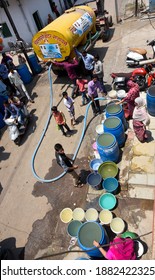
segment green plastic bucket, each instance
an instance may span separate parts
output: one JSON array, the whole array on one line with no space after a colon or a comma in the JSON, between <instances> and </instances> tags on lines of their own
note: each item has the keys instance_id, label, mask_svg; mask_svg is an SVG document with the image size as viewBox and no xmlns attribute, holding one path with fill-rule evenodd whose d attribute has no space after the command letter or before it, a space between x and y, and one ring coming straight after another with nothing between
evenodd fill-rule
<instances>
[{"instance_id":1,"label":"green plastic bucket","mask_svg":"<svg viewBox=\"0 0 155 280\"><path fill-rule=\"evenodd\" d=\"M71 221L68 225L67 229L67 233L72 237L77 237L78 231L82 223L81 222L77 220L75 220Z\"/></svg>"}]
</instances>

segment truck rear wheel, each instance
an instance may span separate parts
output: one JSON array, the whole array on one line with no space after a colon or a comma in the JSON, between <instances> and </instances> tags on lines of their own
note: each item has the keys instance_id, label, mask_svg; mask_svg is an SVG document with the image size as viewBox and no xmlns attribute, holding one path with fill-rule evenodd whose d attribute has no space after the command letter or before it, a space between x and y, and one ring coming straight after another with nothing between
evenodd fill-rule
<instances>
[{"instance_id":1,"label":"truck rear wheel","mask_svg":"<svg viewBox=\"0 0 155 280\"><path fill-rule=\"evenodd\" d=\"M113 25L112 18L111 14L109 17L108 15L108 19L109 27L112 27Z\"/></svg>"},{"instance_id":2,"label":"truck rear wheel","mask_svg":"<svg viewBox=\"0 0 155 280\"><path fill-rule=\"evenodd\" d=\"M110 30L106 30L103 34L102 37L102 41L105 42L109 40L110 36Z\"/></svg>"}]
</instances>

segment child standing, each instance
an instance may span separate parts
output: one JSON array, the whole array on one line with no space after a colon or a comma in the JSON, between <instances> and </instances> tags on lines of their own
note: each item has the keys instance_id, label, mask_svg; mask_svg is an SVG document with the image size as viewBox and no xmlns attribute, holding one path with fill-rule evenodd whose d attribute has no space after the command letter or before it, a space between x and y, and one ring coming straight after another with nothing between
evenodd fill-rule
<instances>
[{"instance_id":1,"label":"child standing","mask_svg":"<svg viewBox=\"0 0 155 280\"><path fill-rule=\"evenodd\" d=\"M65 117L63 113L59 111L58 111L56 106L53 106L51 110L52 110L53 115L55 119L59 129L61 130L63 135L66 136L67 136L66 132L64 130L64 126L69 133L71 131L69 127L66 123Z\"/></svg>"},{"instance_id":2,"label":"child standing","mask_svg":"<svg viewBox=\"0 0 155 280\"><path fill-rule=\"evenodd\" d=\"M80 77L76 80L76 84L79 90L79 92L82 96L82 104L79 106L83 106L85 105L89 102L89 98L87 97L86 90L86 85L88 82L89 81Z\"/></svg>"},{"instance_id":3,"label":"child standing","mask_svg":"<svg viewBox=\"0 0 155 280\"><path fill-rule=\"evenodd\" d=\"M81 183L81 179L80 176L76 173L75 169L79 168L78 167L78 165L74 165L73 160L68 157L64 152L64 150L61 144L60 143L56 143L54 147L55 151L55 154L57 162L64 170L64 171L68 173L73 177L74 183L74 187L81 187L84 185Z\"/></svg>"},{"instance_id":4,"label":"child standing","mask_svg":"<svg viewBox=\"0 0 155 280\"><path fill-rule=\"evenodd\" d=\"M76 123L77 125L77 121L75 120L75 116L74 101L68 96L67 92L63 92L62 94L64 99L64 104L66 107L70 115L71 121L71 125L73 128Z\"/></svg>"}]
</instances>

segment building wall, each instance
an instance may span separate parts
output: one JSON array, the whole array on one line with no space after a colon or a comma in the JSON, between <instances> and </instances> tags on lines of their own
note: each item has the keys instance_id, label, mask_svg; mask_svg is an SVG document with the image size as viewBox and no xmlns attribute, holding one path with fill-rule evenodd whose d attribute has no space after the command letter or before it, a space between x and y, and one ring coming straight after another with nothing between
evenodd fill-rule
<instances>
[{"instance_id":1,"label":"building wall","mask_svg":"<svg viewBox=\"0 0 155 280\"><path fill-rule=\"evenodd\" d=\"M121 20L123 20L135 14L135 0L104 0L105 2L105 9L108 10L109 14L112 15L114 24L115 23L118 22ZM149 0L143 0L143 2L147 8L149 4ZM138 2L139 6L141 4L141 0L139 0Z\"/></svg>"},{"instance_id":2,"label":"building wall","mask_svg":"<svg viewBox=\"0 0 155 280\"><path fill-rule=\"evenodd\" d=\"M32 38L34 34L39 31L38 30L36 24L33 17L33 13L37 11L38 11L39 14L44 27L47 23L47 15L50 13L54 19L56 16L52 11L48 0L8 0L9 4L8 9L10 13L17 30L21 38L25 40L27 43L31 44ZM0 23L6 22L12 34L12 36L8 38L3 38L4 46L4 51L8 50L8 42L11 41L16 41L16 37L13 30L11 25L7 17L3 8L0 8ZM65 10L64 0L55 0L54 2L56 3L58 11L59 11L61 15Z\"/></svg>"}]
</instances>

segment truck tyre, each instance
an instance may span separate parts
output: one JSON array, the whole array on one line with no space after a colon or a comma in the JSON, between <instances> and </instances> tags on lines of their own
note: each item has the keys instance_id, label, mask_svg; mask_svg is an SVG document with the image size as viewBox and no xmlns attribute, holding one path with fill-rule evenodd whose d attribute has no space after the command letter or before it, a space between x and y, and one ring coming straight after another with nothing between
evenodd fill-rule
<instances>
[{"instance_id":1,"label":"truck tyre","mask_svg":"<svg viewBox=\"0 0 155 280\"><path fill-rule=\"evenodd\" d=\"M135 76L134 78L134 82L138 84L139 86L140 91L144 90L146 86L146 81L144 77L139 76Z\"/></svg>"},{"instance_id":2,"label":"truck tyre","mask_svg":"<svg viewBox=\"0 0 155 280\"><path fill-rule=\"evenodd\" d=\"M107 42L109 40L110 36L110 30L106 30L102 36L102 40L103 42Z\"/></svg>"},{"instance_id":3,"label":"truck tyre","mask_svg":"<svg viewBox=\"0 0 155 280\"><path fill-rule=\"evenodd\" d=\"M63 71L55 70L57 69L52 69L53 73L57 76L60 76L62 72Z\"/></svg>"},{"instance_id":4,"label":"truck tyre","mask_svg":"<svg viewBox=\"0 0 155 280\"><path fill-rule=\"evenodd\" d=\"M113 25L112 18L111 14L109 17L108 15L108 21L109 27L112 27Z\"/></svg>"}]
</instances>

